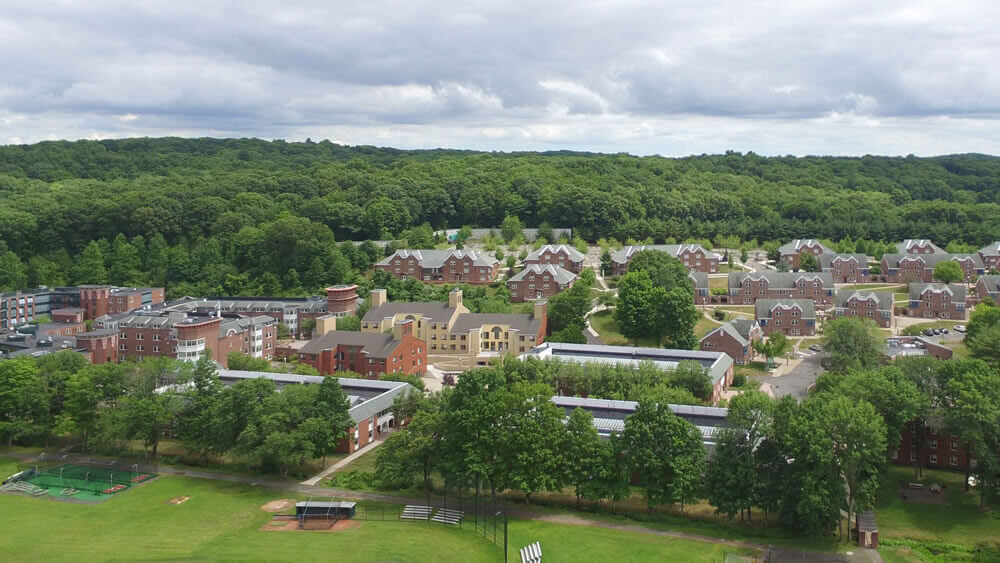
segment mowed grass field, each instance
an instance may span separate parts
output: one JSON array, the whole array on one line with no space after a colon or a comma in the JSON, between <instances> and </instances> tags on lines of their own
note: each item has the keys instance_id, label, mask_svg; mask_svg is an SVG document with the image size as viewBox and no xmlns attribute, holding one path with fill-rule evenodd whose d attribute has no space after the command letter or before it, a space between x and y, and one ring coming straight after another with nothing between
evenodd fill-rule
<instances>
[{"instance_id":1,"label":"mowed grass field","mask_svg":"<svg viewBox=\"0 0 1000 563\"><path fill-rule=\"evenodd\" d=\"M363 521L355 528L334 532L260 531L272 516L259 508L265 502L294 496L262 487L168 475L134 488L97 505L85 505L0 493L0 561L90 561L172 559L194 560L343 561L502 561L503 549L476 535L472 528L396 521ZM513 520L509 522L511 557L517 558L516 549L540 540L547 561L601 561L721 561L735 549L702 542L628 531L557 523ZM18 469L14 464L0 461L0 474L9 475ZM171 505L166 502L179 495L192 497L182 504Z\"/></svg>"}]
</instances>

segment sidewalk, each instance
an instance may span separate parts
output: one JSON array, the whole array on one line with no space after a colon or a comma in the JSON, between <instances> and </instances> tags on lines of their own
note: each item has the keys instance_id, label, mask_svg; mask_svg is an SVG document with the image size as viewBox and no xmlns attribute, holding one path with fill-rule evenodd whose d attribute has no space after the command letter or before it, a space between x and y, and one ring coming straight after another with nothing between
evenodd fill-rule
<instances>
[{"instance_id":1,"label":"sidewalk","mask_svg":"<svg viewBox=\"0 0 1000 563\"><path fill-rule=\"evenodd\" d=\"M370 443L341 460L328 467L318 474L302 482L300 484L313 486L318 484L321 480L340 469L348 465L361 456L377 448L386 438L382 438Z\"/></svg>"}]
</instances>

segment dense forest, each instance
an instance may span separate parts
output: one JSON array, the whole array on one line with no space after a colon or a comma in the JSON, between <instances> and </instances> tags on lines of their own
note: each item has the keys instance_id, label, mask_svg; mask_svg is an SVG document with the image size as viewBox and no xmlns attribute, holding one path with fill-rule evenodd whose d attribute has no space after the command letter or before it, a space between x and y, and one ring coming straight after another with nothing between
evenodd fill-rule
<instances>
[{"instance_id":1,"label":"dense forest","mask_svg":"<svg viewBox=\"0 0 1000 563\"><path fill-rule=\"evenodd\" d=\"M398 238L403 231L426 223L434 228L463 226L498 227L506 216L518 216L525 225L572 226L583 239L717 239L723 235L762 241L808 236L838 240L848 237L890 241L918 237L980 245L1000 237L1000 158L964 154L932 158L900 157L767 157L735 153L674 158L576 153L482 153L448 150L411 151L310 142L164 138L42 143L0 147L0 271L0 288L24 285L92 282L164 284L194 292L257 293L336 283L367 267L380 254L369 246L364 253L331 244L337 241Z\"/></svg>"}]
</instances>

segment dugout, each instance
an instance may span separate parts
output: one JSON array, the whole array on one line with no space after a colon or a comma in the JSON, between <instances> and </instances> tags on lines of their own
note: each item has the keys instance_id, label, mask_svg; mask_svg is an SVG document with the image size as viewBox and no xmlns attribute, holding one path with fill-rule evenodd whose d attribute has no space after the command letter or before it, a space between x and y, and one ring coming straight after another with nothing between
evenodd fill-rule
<instances>
[{"instance_id":1,"label":"dugout","mask_svg":"<svg viewBox=\"0 0 1000 563\"><path fill-rule=\"evenodd\" d=\"M344 519L351 519L355 515L356 507L356 502L330 501L306 501L296 503L296 516L300 517L305 516L333 516Z\"/></svg>"}]
</instances>

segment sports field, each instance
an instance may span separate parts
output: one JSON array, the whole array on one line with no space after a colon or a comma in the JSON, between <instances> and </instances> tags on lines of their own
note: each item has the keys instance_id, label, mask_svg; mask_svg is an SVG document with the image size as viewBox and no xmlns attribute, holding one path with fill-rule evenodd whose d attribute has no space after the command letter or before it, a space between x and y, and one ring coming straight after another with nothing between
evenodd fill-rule
<instances>
[{"instance_id":1,"label":"sports field","mask_svg":"<svg viewBox=\"0 0 1000 563\"><path fill-rule=\"evenodd\" d=\"M502 549L476 535L469 527L457 528L437 524L365 521L355 528L335 532L261 531L272 517L260 505L290 495L261 487L168 475L121 493L100 504L78 504L0 493L0 561L130 560L165 559L304 561L312 560L361 561L383 560L404 561L502 561ZM612 560L617 561L722 561L731 549L712 544L624 531L544 522L512 521L510 525L511 550L541 540L546 561ZM11 474L18 468L0 460L0 473ZM181 504L169 504L172 498L191 497ZM518 558L513 550L511 560Z\"/></svg>"},{"instance_id":2,"label":"sports field","mask_svg":"<svg viewBox=\"0 0 1000 563\"><path fill-rule=\"evenodd\" d=\"M133 486L155 478L156 474L142 473L125 465L116 470L114 467L97 467L66 464L48 468L41 468L23 481L36 488L36 496L43 496L37 491L44 488L49 496L96 502L105 500L112 495L122 492Z\"/></svg>"}]
</instances>

